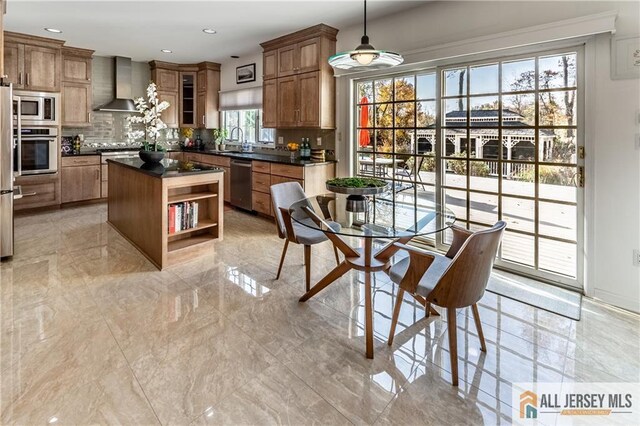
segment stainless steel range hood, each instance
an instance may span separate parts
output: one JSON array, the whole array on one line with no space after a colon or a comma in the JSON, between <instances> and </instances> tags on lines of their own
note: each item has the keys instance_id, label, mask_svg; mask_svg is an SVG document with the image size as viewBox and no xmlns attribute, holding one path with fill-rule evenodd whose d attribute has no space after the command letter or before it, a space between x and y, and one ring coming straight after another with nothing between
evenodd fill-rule
<instances>
[{"instance_id":1,"label":"stainless steel range hood","mask_svg":"<svg viewBox=\"0 0 640 426\"><path fill-rule=\"evenodd\" d=\"M120 57L114 57L115 91L115 99L95 109L95 111L126 112L136 112L135 106L132 97L132 67L130 58Z\"/></svg>"}]
</instances>

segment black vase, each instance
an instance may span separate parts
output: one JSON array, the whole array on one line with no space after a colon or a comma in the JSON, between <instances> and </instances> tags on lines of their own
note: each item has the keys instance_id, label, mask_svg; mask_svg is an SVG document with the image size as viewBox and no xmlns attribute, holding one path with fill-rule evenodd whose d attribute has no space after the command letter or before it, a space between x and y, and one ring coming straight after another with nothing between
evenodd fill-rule
<instances>
[{"instance_id":1,"label":"black vase","mask_svg":"<svg viewBox=\"0 0 640 426\"><path fill-rule=\"evenodd\" d=\"M139 156L142 161L146 163L158 163L163 159L165 154L164 151L150 151L140 150L139 152Z\"/></svg>"}]
</instances>

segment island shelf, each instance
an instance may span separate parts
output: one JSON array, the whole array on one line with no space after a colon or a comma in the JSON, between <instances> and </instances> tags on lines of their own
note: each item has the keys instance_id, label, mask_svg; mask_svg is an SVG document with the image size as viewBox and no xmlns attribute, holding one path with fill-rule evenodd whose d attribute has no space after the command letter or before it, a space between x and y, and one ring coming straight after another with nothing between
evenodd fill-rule
<instances>
[{"instance_id":1,"label":"island shelf","mask_svg":"<svg viewBox=\"0 0 640 426\"><path fill-rule=\"evenodd\" d=\"M224 171L220 168L197 164L187 170L180 170L180 162L172 160L163 160L162 166L151 170L137 159L108 160L109 174L108 222L159 269L180 263L213 250L216 242L223 239L224 187ZM188 205L197 202L197 211L194 205L191 213L197 212L197 223L191 227L170 232L169 209L172 205Z\"/></svg>"}]
</instances>

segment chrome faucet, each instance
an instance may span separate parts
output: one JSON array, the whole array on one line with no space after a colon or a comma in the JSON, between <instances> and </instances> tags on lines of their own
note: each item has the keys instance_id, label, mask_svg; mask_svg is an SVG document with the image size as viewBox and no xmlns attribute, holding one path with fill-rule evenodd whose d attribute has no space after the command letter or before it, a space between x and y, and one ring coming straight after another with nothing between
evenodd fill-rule
<instances>
[{"instance_id":1,"label":"chrome faucet","mask_svg":"<svg viewBox=\"0 0 640 426\"><path fill-rule=\"evenodd\" d=\"M239 137L238 141L243 145L244 145L244 137L243 130L239 127L235 127L231 129L229 136L229 140L233 140L233 135L235 130L236 130L237 128Z\"/></svg>"}]
</instances>

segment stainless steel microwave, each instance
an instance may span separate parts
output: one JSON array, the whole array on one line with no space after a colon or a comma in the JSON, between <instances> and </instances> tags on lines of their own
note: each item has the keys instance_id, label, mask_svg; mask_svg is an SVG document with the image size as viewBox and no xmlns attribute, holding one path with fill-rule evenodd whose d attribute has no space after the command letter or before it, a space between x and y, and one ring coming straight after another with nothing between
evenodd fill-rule
<instances>
[{"instance_id":1,"label":"stainless steel microwave","mask_svg":"<svg viewBox=\"0 0 640 426\"><path fill-rule=\"evenodd\" d=\"M15 97L13 103L14 117L20 116L22 126L55 126L59 125L60 95L57 93L38 92L26 91L18 91L14 91Z\"/></svg>"}]
</instances>

